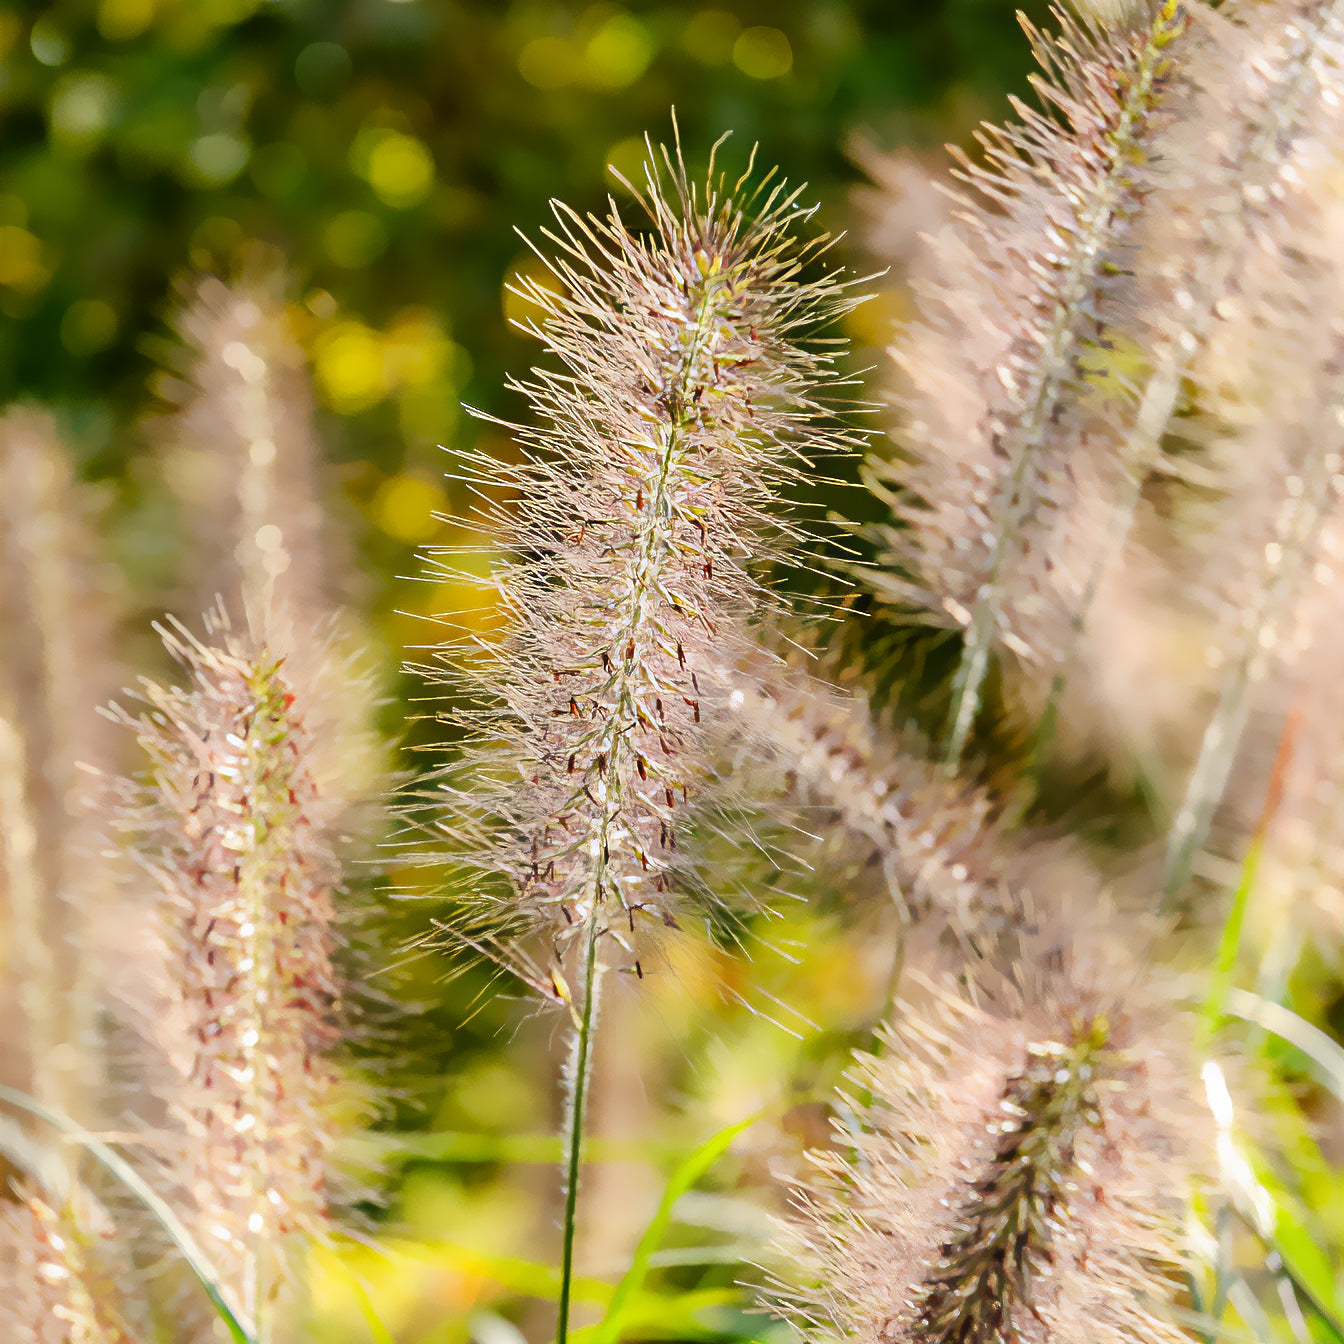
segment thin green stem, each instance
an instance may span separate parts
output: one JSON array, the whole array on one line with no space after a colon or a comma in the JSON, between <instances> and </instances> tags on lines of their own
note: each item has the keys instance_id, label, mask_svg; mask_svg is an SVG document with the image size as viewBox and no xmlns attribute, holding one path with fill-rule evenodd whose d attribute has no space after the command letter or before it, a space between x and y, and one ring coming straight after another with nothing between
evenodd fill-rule
<instances>
[{"instance_id":1,"label":"thin green stem","mask_svg":"<svg viewBox=\"0 0 1344 1344\"><path fill-rule=\"evenodd\" d=\"M596 826L591 893L587 906L582 995L576 1029L573 1092L566 1137L566 1192L562 1231L562 1264L556 1344L565 1344L568 1333L579 1180L586 1115L587 1086L598 989L597 942L600 935L598 908L603 900L612 824L621 807L621 764L627 742L626 724L639 721L632 685L639 657L619 664L616 714L611 715L605 737L607 787ZM661 565L673 519L669 482L685 439L682 427L698 354L705 339L715 291L712 279L704 280L670 401L671 417L654 481L650 482L649 525L640 541L629 603L618 643L630 642L638 651L651 618L649 605L657 584L652 581Z\"/></svg>"},{"instance_id":2,"label":"thin green stem","mask_svg":"<svg viewBox=\"0 0 1344 1344\"><path fill-rule=\"evenodd\" d=\"M1256 834L1244 860L1230 911L1224 925L1215 962L1213 979L1203 1007L1203 1024L1206 1037L1212 1037L1222 1024L1240 944L1242 930L1251 892L1254 886L1264 845L1263 834Z\"/></svg>"},{"instance_id":3,"label":"thin green stem","mask_svg":"<svg viewBox=\"0 0 1344 1344\"><path fill-rule=\"evenodd\" d=\"M584 952L585 960L582 996L575 1048L573 1096L568 1118L565 1204L562 1231L562 1259L558 1309L557 1344L565 1344L568 1336L579 1179L581 1170L589 1069L597 989L597 924L595 916L589 922Z\"/></svg>"}]
</instances>

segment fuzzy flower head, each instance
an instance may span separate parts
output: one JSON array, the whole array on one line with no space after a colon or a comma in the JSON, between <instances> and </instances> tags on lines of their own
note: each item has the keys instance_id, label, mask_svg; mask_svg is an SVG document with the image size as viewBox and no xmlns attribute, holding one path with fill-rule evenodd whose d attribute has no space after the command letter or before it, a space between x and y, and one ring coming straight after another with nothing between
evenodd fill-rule
<instances>
[{"instance_id":1,"label":"fuzzy flower head","mask_svg":"<svg viewBox=\"0 0 1344 1344\"><path fill-rule=\"evenodd\" d=\"M760 562L777 558L794 529L774 516L777 492L810 458L843 445L844 438L820 425L819 385L838 381L825 346L804 336L851 301L835 276L803 277L823 243L798 244L789 231L806 213L774 174L729 186L713 172L705 189L690 184L681 158L664 152L635 196L649 227L632 229L613 201L604 220L555 206L557 229L548 232L550 285L525 281L519 291L542 311L534 331L558 363L517 388L531 401L537 424L515 431L525 450L520 465L475 460L473 485L515 497L470 521L498 535L509 557L493 578L510 630L469 669L492 708L466 716L482 741L469 757L472 791L453 805L476 815L487 838L477 854L481 867L508 875L513 895L503 903L516 922L562 943L572 929L629 943L642 925L674 926L684 812L708 772L705 738L731 691L728 678L756 613L777 605L758 578ZM497 784L481 806L481 765Z\"/></svg>"},{"instance_id":2,"label":"fuzzy flower head","mask_svg":"<svg viewBox=\"0 0 1344 1344\"><path fill-rule=\"evenodd\" d=\"M152 787L126 823L139 833L139 850L161 893L154 932L162 950L155 976L128 989L150 1049L152 1082L170 1118L168 1176L184 1193L197 1234L240 1306L255 1318L275 1288L285 1239L292 1232L320 1232L325 1224L327 1159L331 1138L323 1113L336 1080L326 1056L335 1034L332 1018L339 993L333 968L333 893L338 879L323 804L308 766L308 736L298 702L274 657L237 639L206 646L178 629L164 635L168 647L189 674L189 686L176 690L145 684L146 713L128 722L151 760Z\"/></svg>"},{"instance_id":3,"label":"fuzzy flower head","mask_svg":"<svg viewBox=\"0 0 1344 1344\"><path fill-rule=\"evenodd\" d=\"M167 353L169 367L156 379L156 391L176 413L162 418L157 427L166 445L166 478L194 519L200 587L207 602L220 592L273 634L290 621L308 622L329 607L334 572L331 538L322 524L320 454L314 435L304 352L291 326L283 295L284 275L270 271L230 286L211 276L181 287L182 304L173 321L183 345Z\"/></svg>"},{"instance_id":4,"label":"fuzzy flower head","mask_svg":"<svg viewBox=\"0 0 1344 1344\"><path fill-rule=\"evenodd\" d=\"M801 1200L790 1230L821 1285L798 1297L817 1339L852 1338L878 1344L999 1344L1085 1338L1100 1344L1183 1339L1160 1307L1172 1294L1171 1274L1180 1262L1180 1219L1192 1172L1187 1137L1196 1119L1180 1043L1167 1016L1136 996L1098 991L1091 967L1054 963L1031 990L996 993L977 1006L940 987L925 1006L907 1011L888 1035L886 1054L863 1059L854 1079L870 1096L851 1155L820 1156L821 1179Z\"/></svg>"}]
</instances>

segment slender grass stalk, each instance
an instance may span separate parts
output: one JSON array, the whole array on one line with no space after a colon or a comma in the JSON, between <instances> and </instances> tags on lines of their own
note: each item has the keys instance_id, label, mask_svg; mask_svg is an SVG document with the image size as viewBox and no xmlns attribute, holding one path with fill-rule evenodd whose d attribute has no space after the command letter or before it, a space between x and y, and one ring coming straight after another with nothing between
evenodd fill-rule
<instances>
[{"instance_id":1,"label":"slender grass stalk","mask_svg":"<svg viewBox=\"0 0 1344 1344\"><path fill-rule=\"evenodd\" d=\"M489 500L511 487L517 498L463 520L500 538L507 552L491 582L510 625L496 645L478 642L465 670L481 695L456 724L476 731L461 759L471 787L443 786L456 847L511 888L503 899L481 886L479 920L469 905L445 932L467 946L490 949L545 998L568 1009L574 1023L566 1127L559 1339L567 1337L589 1086L602 981L614 969L642 978L661 931L677 929L690 879L686 818L694 796L713 778L709 732L723 717L753 619L779 605L758 577L798 533L777 514L776 494L809 456L849 445L846 436L819 425L818 387L839 385L827 344L809 345L811 329L852 302L833 273L809 280L801 273L827 243L796 244L789 231L807 213L774 173L729 184L711 164L705 186L692 185L680 155L651 149L643 188L630 187L648 232L628 227L614 200L604 220L554 205L558 228L547 232L549 278L520 281L516 291L540 314L529 327L563 366L520 385L542 425L516 431L527 453L517 466L471 457L464 482Z\"/></svg>"},{"instance_id":2,"label":"slender grass stalk","mask_svg":"<svg viewBox=\"0 0 1344 1344\"><path fill-rule=\"evenodd\" d=\"M160 632L191 680L184 690L142 684L149 710L138 718L117 710L116 717L135 730L152 763L152 783L122 817L160 894L155 927L161 959L152 980L123 988L147 1039L152 1083L169 1113L166 1169L201 1241L263 1344L276 1338L278 1296L284 1280L284 1259L296 1233L319 1234L327 1225L328 1154L333 1141L325 1111L336 1083L328 1056L340 990L332 962L335 941L333 899L338 877L328 826L330 813L310 771L302 701L268 651L216 629L216 644L205 644L178 628Z\"/></svg>"},{"instance_id":3,"label":"slender grass stalk","mask_svg":"<svg viewBox=\"0 0 1344 1344\"><path fill-rule=\"evenodd\" d=\"M565 1199L562 1224L562 1254L558 1307L557 1344L565 1344L568 1335L575 1241L577 1230L577 1205L582 1162L591 1047L596 1020L599 987L597 961L597 929L595 923L590 926L589 936L584 952L583 988L575 1037L572 1070L572 1094L567 1122L565 1172Z\"/></svg>"},{"instance_id":4,"label":"slender grass stalk","mask_svg":"<svg viewBox=\"0 0 1344 1344\"><path fill-rule=\"evenodd\" d=\"M1167 837L1163 892L1168 902L1179 892L1190 873L1193 858L1203 844L1225 790L1253 708L1255 694L1283 654L1280 644L1299 597L1311 586L1325 528L1344 506L1344 431L1337 406L1325 394L1314 422L1303 423L1288 445L1289 489L1277 504L1247 605L1235 614L1237 626L1230 647L1222 650L1226 660L1214 708L1201 737L1200 748ZM1332 381L1337 381L1338 360L1344 356L1344 341L1324 367Z\"/></svg>"}]
</instances>

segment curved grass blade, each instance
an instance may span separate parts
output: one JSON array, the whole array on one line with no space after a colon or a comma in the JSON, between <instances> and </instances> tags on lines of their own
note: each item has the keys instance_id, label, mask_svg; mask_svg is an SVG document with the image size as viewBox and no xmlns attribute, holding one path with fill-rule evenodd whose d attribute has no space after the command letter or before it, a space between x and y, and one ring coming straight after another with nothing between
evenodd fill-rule
<instances>
[{"instance_id":1,"label":"curved grass blade","mask_svg":"<svg viewBox=\"0 0 1344 1344\"><path fill-rule=\"evenodd\" d=\"M631 1265L616 1288L605 1316L586 1337L585 1344L618 1344L626 1317L652 1266L652 1259L670 1227L674 1205L713 1165L727 1149L735 1137L762 1118L766 1111L761 1110L718 1131L692 1151L675 1169L668 1182L657 1210L637 1245Z\"/></svg>"},{"instance_id":2,"label":"curved grass blade","mask_svg":"<svg viewBox=\"0 0 1344 1344\"><path fill-rule=\"evenodd\" d=\"M0 1085L0 1101L32 1115L50 1125L84 1149L140 1200L158 1222L200 1282L214 1309L236 1344L257 1344L250 1328L227 1301L215 1270L195 1240L170 1208L124 1158L106 1143L90 1135L68 1118L46 1108L25 1093Z\"/></svg>"}]
</instances>

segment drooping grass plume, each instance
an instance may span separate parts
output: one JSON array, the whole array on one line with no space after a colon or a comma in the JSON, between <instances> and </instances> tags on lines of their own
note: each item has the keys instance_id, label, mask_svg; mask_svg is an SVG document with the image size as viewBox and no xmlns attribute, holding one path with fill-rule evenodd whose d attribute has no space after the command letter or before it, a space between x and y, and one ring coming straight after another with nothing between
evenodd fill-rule
<instances>
[{"instance_id":1,"label":"drooping grass plume","mask_svg":"<svg viewBox=\"0 0 1344 1344\"><path fill-rule=\"evenodd\" d=\"M142 935L158 939L157 971L150 983L123 986L152 1054L148 1072L168 1117L163 1177L179 1195L182 1216L221 1275L232 1305L264 1341L275 1338L275 1304L295 1234L321 1234L327 1224L328 1155L334 1138L325 1110L336 1080L329 1058L340 988L331 962L336 938L333 903L339 880L330 825L332 806L319 793L310 764L310 732L303 687L290 685L284 666L264 647L215 627L208 645L176 627L162 634L189 681L182 689L143 683L144 713L117 716L134 730L151 763L148 788L122 819L159 894L154 919Z\"/></svg>"},{"instance_id":2,"label":"drooping grass plume","mask_svg":"<svg viewBox=\"0 0 1344 1344\"><path fill-rule=\"evenodd\" d=\"M906 382L899 461L875 464L873 485L892 502L897 524L881 536L896 573L878 573L879 588L964 634L965 646L955 685L944 756L954 765L966 750L994 650L1053 665L1064 656L1072 612L1089 578L1097 538L1091 525L1077 527L1078 555L1059 545L1058 520L1078 520L1080 507L1115 496L1125 465L1106 423L1110 405L1128 398L1122 381L1088 377L1110 310L1124 305L1125 250L1145 186L1142 169L1151 152L1174 56L1186 25L1182 9L1171 0L1144 27L1102 34L1062 14L1058 36L1027 30L1046 76L1035 83L1045 110L1016 105L1019 123L983 132L984 164L962 159L963 195L955 222L934 239L936 280L926 285L920 316L893 351Z\"/></svg>"},{"instance_id":3,"label":"drooping grass plume","mask_svg":"<svg viewBox=\"0 0 1344 1344\"><path fill-rule=\"evenodd\" d=\"M1095 886L1096 878L1067 845L1014 832L1006 819L1004 802L967 779L950 779L913 736L896 733L878 720L866 697L826 685L795 665L786 665L742 682L732 700L742 730L726 752L733 773L746 779L762 807L780 794L801 813L800 829L821 835L823 859L819 860L828 890L863 890L857 874L872 868L907 919L940 919L964 937L1000 937L1023 918L1022 891L1066 891Z\"/></svg>"},{"instance_id":4,"label":"drooping grass plume","mask_svg":"<svg viewBox=\"0 0 1344 1344\"><path fill-rule=\"evenodd\" d=\"M947 982L930 985L929 1001L900 1010L879 1057L862 1057L852 1081L871 1101L849 1101L862 1129L837 1132L837 1149L817 1157L820 1175L800 1199L790 1225L790 1244L817 1281L795 1294L811 1339L972 1344L1083 1338L1109 1344L1185 1339L1163 1308L1175 1297L1183 1240L1182 1218L1198 1151L1197 1085L1178 1025L1138 975L1120 973L1103 941L1087 955L1070 934L1056 945L1028 939L1016 968L1018 983L968 998Z\"/></svg>"},{"instance_id":5,"label":"drooping grass plume","mask_svg":"<svg viewBox=\"0 0 1344 1344\"><path fill-rule=\"evenodd\" d=\"M790 230L809 213L775 174L729 182L711 169L704 187L691 183L679 154L651 155L644 190L632 190L646 229L631 227L613 200L603 220L555 205L557 228L545 234L550 281L524 281L519 292L541 311L532 329L560 364L519 385L540 423L516 432L525 454L517 466L476 459L470 483L481 493L514 495L472 522L496 534L509 557L493 578L509 627L500 643L482 649L472 673L486 703L463 717L480 741L467 751L471 793L444 798L452 831L472 817L487 837L474 861L506 879L491 937L538 956L519 970L547 997L570 1006L575 1022L561 1326L564 1337L585 1093L601 972L614 965L642 976L647 934L679 925L686 893L683 818L710 771L706 734L733 689L725 670L736 665L754 615L777 604L758 577L795 532L778 514L777 493L811 458L847 443L826 425L819 390L838 383L830 346L807 341L813 329L852 302L834 273L807 277L826 240L800 244Z\"/></svg>"}]
</instances>

